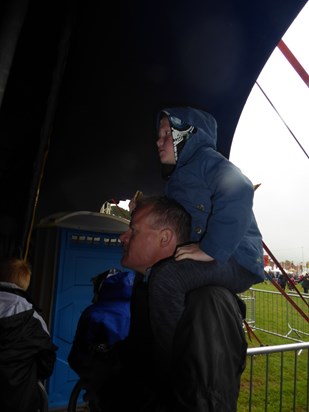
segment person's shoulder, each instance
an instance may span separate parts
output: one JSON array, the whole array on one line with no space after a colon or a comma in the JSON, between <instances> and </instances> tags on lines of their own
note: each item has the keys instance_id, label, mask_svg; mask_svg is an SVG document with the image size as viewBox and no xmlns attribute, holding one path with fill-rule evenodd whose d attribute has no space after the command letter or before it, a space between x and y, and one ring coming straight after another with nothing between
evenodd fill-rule
<instances>
[{"instance_id":1,"label":"person's shoulder","mask_svg":"<svg viewBox=\"0 0 309 412\"><path fill-rule=\"evenodd\" d=\"M154 276L156 272L163 270L168 267L169 269L171 266L175 266L176 269L176 262L174 257L169 257L164 259L163 259L156 263L151 269L151 276Z\"/></svg>"}]
</instances>

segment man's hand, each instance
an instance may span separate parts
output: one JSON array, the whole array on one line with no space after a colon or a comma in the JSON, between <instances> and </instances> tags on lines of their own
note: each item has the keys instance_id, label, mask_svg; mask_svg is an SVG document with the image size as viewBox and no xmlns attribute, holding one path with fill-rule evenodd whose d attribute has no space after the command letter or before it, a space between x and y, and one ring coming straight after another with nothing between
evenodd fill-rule
<instances>
[{"instance_id":1,"label":"man's hand","mask_svg":"<svg viewBox=\"0 0 309 412\"><path fill-rule=\"evenodd\" d=\"M200 249L199 244L195 243L191 243L191 244L180 246L177 248L174 256L176 261L177 260L190 259L198 261L210 262L214 260L214 258L213 258Z\"/></svg>"}]
</instances>

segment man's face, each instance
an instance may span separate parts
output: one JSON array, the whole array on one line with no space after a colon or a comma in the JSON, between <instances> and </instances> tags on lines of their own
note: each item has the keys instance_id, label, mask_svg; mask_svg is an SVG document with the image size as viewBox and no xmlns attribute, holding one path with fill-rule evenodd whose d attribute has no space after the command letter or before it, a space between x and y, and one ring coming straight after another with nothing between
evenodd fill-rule
<instances>
[{"instance_id":1,"label":"man's face","mask_svg":"<svg viewBox=\"0 0 309 412\"><path fill-rule=\"evenodd\" d=\"M163 116L160 122L158 137L156 144L157 144L158 152L161 164L171 165L175 165L176 163L173 145L173 140L172 133L169 121L167 116Z\"/></svg>"},{"instance_id":2,"label":"man's face","mask_svg":"<svg viewBox=\"0 0 309 412\"><path fill-rule=\"evenodd\" d=\"M134 212L131 220L130 227L126 232L120 235L120 239L123 245L123 255L120 263L125 267L129 268L141 273L145 273L147 269L166 256L162 256L163 251L161 247L161 235L162 231L159 229L155 229L152 227L151 206L147 206L135 212Z\"/></svg>"}]
</instances>

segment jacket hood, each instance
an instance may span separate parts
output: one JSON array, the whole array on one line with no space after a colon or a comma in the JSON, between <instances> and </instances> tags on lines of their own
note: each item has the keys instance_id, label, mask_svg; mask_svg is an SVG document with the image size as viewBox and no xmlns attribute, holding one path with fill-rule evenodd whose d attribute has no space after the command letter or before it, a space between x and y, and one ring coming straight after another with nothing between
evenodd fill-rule
<instances>
[{"instance_id":1,"label":"jacket hood","mask_svg":"<svg viewBox=\"0 0 309 412\"><path fill-rule=\"evenodd\" d=\"M99 291L99 301L105 301L118 299L123 300L130 300L133 288L134 280L135 276L135 272L131 271L120 271L116 272L113 272L103 281Z\"/></svg>"},{"instance_id":2,"label":"jacket hood","mask_svg":"<svg viewBox=\"0 0 309 412\"><path fill-rule=\"evenodd\" d=\"M176 133L173 132L174 147L176 162L180 154L185 145L187 145L190 140L190 146L198 146L203 145L216 150L217 142L217 123L213 116L208 112L190 107L176 107L174 108L165 108L160 111L157 118L157 127L159 127L160 120L164 114L168 117L171 127L176 130Z\"/></svg>"}]
</instances>

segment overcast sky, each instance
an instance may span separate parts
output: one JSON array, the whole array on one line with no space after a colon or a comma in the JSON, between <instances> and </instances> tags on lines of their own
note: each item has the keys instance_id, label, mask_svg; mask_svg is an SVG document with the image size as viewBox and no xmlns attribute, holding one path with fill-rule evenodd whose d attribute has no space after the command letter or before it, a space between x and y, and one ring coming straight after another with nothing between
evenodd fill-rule
<instances>
[{"instance_id":1,"label":"overcast sky","mask_svg":"<svg viewBox=\"0 0 309 412\"><path fill-rule=\"evenodd\" d=\"M274 110L257 85L255 85L248 99L233 139L230 158L251 179L254 184L261 183L255 194L254 211L266 245L278 261L291 260L296 264L309 261L309 89L277 47L260 75L257 81L272 103L279 114ZM305 70L309 74L309 4L308 2L284 36L283 40ZM300 143L304 151L299 146L295 140L293 134Z\"/></svg>"}]
</instances>

